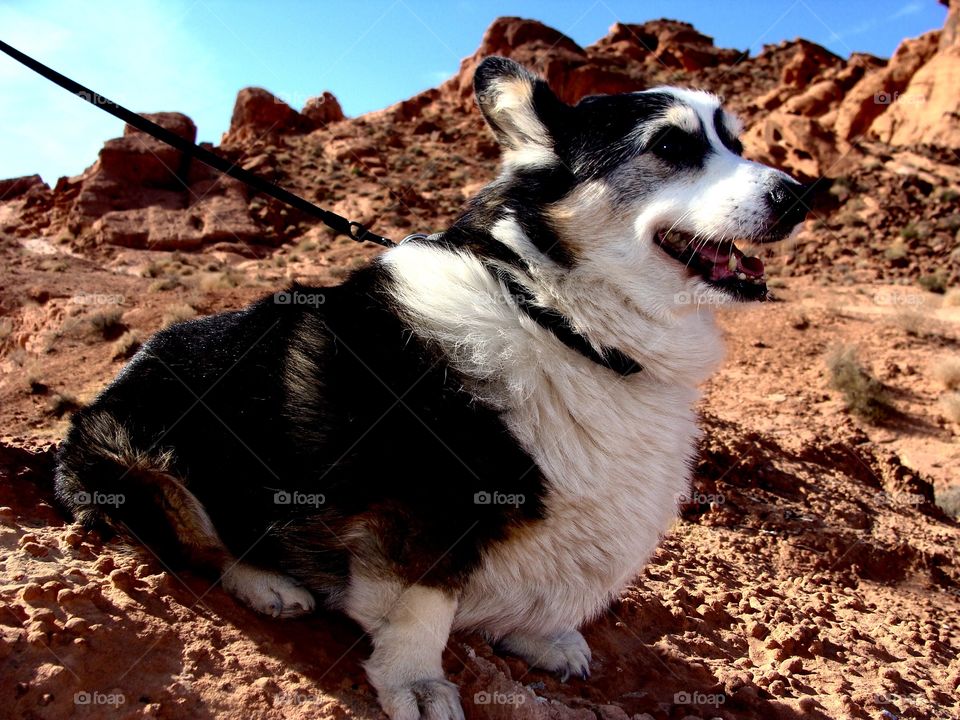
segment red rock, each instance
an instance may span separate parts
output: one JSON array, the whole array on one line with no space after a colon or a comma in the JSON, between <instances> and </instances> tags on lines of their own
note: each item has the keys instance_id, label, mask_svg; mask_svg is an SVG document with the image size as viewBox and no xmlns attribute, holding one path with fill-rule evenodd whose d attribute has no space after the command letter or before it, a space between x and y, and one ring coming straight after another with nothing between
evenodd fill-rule
<instances>
[{"instance_id":1,"label":"red rock","mask_svg":"<svg viewBox=\"0 0 960 720\"><path fill-rule=\"evenodd\" d=\"M223 145L234 145L242 143L251 143L276 137L288 132L302 131L304 124L302 116L285 102L265 89L256 87L249 87L241 90L236 98L229 129L222 139Z\"/></svg>"},{"instance_id":2,"label":"red rock","mask_svg":"<svg viewBox=\"0 0 960 720\"><path fill-rule=\"evenodd\" d=\"M20 177L0 180L0 202L10 200L21 197L34 187L48 188L39 175L32 175Z\"/></svg>"},{"instance_id":3,"label":"red rock","mask_svg":"<svg viewBox=\"0 0 960 720\"><path fill-rule=\"evenodd\" d=\"M333 122L337 122L345 118L341 107L336 97L332 93L324 91L320 96L310 98L305 105L301 113L311 128L319 128Z\"/></svg>"}]
</instances>

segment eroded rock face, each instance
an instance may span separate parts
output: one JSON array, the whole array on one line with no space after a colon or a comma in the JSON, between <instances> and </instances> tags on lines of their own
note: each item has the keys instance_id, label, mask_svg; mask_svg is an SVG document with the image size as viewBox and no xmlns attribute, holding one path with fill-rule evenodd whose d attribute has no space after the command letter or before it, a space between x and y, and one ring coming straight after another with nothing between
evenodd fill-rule
<instances>
[{"instance_id":1,"label":"eroded rock face","mask_svg":"<svg viewBox=\"0 0 960 720\"><path fill-rule=\"evenodd\" d=\"M331 173L348 172L351 179L365 176L376 184L422 164L431 165L455 143L460 154L488 163L500 153L485 133L474 107L472 79L480 59L494 53L511 57L543 76L564 100L573 104L586 95L635 91L664 84L704 88L722 95L727 106L743 115L747 129L745 140L749 155L805 178L839 174L863 155L856 148L864 142L878 140L893 146L933 145L948 148L960 147L958 10L953 4L943 30L904 41L890 61L856 53L846 60L802 38L765 47L758 56L719 47L689 24L665 19L636 24L616 22L602 39L586 47L538 21L515 17L499 18L487 29L476 52L463 60L458 73L440 86L363 117L347 121L337 100L330 92L317 95L299 112L263 88L246 88L238 94L230 125L219 151L247 168L297 189L302 177L310 180L300 190L321 198L332 183ZM68 231L81 247L106 243L147 247L200 248L211 238L253 241L259 229L289 237L300 231L275 209L250 211L248 191L130 127L122 137L107 141L96 164L78 177L61 179L52 190L30 179L17 178L0 185L5 208L0 229L22 235ZM196 138L195 124L179 112L149 116L186 139ZM463 185L476 189L488 177L466 177ZM316 140L308 158L297 148L309 138ZM336 197L331 204L358 202L352 197ZM416 158L401 156L415 146L420 152Z\"/></svg>"},{"instance_id":2,"label":"eroded rock face","mask_svg":"<svg viewBox=\"0 0 960 720\"><path fill-rule=\"evenodd\" d=\"M911 77L903 92L895 98L888 110L876 119L870 127L871 133L879 139L892 145L911 145L925 143L960 149L960 36L957 29L960 24L960 4L954 2L950 7L944 29L939 34L936 51Z\"/></svg>"},{"instance_id":3,"label":"eroded rock face","mask_svg":"<svg viewBox=\"0 0 960 720\"><path fill-rule=\"evenodd\" d=\"M249 87L240 91L235 102L229 130L223 137L222 144L228 146L241 146L276 140L284 136L306 133L345 118L340 105L332 93L326 92L307 101L301 114L284 101L263 88Z\"/></svg>"}]
</instances>

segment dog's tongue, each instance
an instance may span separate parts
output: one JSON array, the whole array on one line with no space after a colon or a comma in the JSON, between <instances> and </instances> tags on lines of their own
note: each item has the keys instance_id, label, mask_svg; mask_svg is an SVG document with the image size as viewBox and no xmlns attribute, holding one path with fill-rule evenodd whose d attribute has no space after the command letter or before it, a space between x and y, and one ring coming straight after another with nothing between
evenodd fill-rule
<instances>
[{"instance_id":1,"label":"dog's tongue","mask_svg":"<svg viewBox=\"0 0 960 720\"><path fill-rule=\"evenodd\" d=\"M747 256L734 245L730 249L719 246L710 246L702 249L698 254L703 258L712 263L711 274L711 280L720 280L741 275L751 278L761 278L764 274L764 264L759 258Z\"/></svg>"}]
</instances>

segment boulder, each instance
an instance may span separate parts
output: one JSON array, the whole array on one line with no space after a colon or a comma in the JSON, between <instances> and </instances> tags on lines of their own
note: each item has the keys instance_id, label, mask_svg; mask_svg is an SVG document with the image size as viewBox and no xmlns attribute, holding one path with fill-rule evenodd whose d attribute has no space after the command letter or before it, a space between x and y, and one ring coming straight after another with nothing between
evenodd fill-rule
<instances>
[{"instance_id":1,"label":"boulder","mask_svg":"<svg viewBox=\"0 0 960 720\"><path fill-rule=\"evenodd\" d=\"M0 180L0 202L6 201L18 198L24 195L34 187L38 187L47 188L40 175L32 175Z\"/></svg>"},{"instance_id":2,"label":"boulder","mask_svg":"<svg viewBox=\"0 0 960 720\"><path fill-rule=\"evenodd\" d=\"M273 139L286 133L302 132L304 128L304 121L302 116L285 102L265 89L257 87L249 87L241 90L237 96L231 118L229 129L222 139L222 145L235 145Z\"/></svg>"},{"instance_id":3,"label":"boulder","mask_svg":"<svg viewBox=\"0 0 960 720\"><path fill-rule=\"evenodd\" d=\"M336 97L328 91L324 91L321 95L309 99L304 106L301 114L305 119L308 126L312 129L321 128L332 122L337 122L346 118Z\"/></svg>"}]
</instances>

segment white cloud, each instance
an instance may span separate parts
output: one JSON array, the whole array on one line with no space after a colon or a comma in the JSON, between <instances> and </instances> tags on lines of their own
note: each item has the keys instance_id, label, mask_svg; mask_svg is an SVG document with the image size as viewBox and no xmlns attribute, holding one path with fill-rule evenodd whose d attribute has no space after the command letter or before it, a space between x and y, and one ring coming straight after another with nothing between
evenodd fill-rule
<instances>
[{"instance_id":1,"label":"white cloud","mask_svg":"<svg viewBox=\"0 0 960 720\"><path fill-rule=\"evenodd\" d=\"M925 3L920 0L913 0L907 3L891 15L889 19L896 19L921 12L924 8Z\"/></svg>"}]
</instances>

